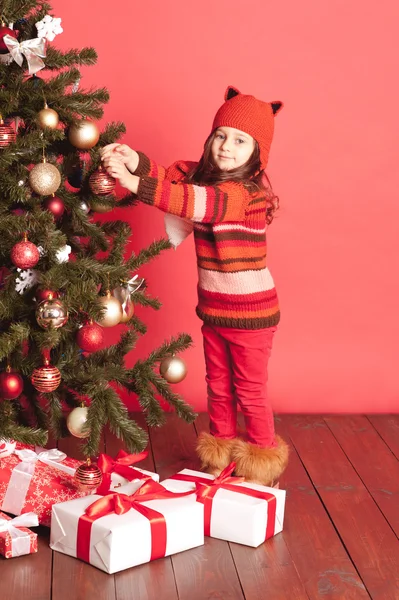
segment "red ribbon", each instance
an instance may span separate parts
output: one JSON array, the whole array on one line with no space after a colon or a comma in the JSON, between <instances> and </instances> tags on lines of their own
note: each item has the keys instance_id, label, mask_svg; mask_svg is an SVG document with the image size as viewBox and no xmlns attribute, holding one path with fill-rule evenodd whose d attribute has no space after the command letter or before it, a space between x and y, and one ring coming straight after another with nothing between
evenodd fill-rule
<instances>
[{"instance_id":1,"label":"red ribbon","mask_svg":"<svg viewBox=\"0 0 399 600\"><path fill-rule=\"evenodd\" d=\"M159 499L167 499L183 497L193 494L193 490L182 493L174 493L167 490L158 483L148 479L135 493L129 496L114 492L100 498L86 508L85 513L79 518L77 534L77 558L90 563L90 547L91 529L94 521L110 514L122 515L132 509L136 510L150 521L151 535L151 561L164 556L166 552L167 534L166 522L164 516L156 510L141 505L142 502Z\"/></svg>"},{"instance_id":2,"label":"red ribbon","mask_svg":"<svg viewBox=\"0 0 399 600\"><path fill-rule=\"evenodd\" d=\"M204 532L206 536L210 536L211 526L212 506L214 497L219 489L223 489L253 497L266 500L268 509L268 515L266 527L265 540L273 536L275 530L276 510L277 500L274 494L244 487L239 487L235 484L245 482L244 477L229 477L236 467L235 463L232 463L222 471L218 477L213 480L207 478L181 474L174 475L169 479L193 482L196 486L197 500L204 504Z\"/></svg>"},{"instance_id":3,"label":"red ribbon","mask_svg":"<svg viewBox=\"0 0 399 600\"><path fill-rule=\"evenodd\" d=\"M149 477L136 469L130 467L144 459L148 456L148 451L145 451L139 454L129 454L123 450L120 450L115 459L106 454L100 454L97 463L103 475L102 482L96 492L98 495L104 495L109 492L111 483L111 474L115 473L120 475L129 481L136 479L143 479Z\"/></svg>"}]
</instances>

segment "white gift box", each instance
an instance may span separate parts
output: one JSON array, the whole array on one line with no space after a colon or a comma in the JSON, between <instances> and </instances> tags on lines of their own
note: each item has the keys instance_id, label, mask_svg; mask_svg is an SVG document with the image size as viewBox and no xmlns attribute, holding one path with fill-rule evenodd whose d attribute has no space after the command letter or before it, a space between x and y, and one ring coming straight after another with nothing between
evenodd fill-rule
<instances>
[{"instance_id":1,"label":"white gift box","mask_svg":"<svg viewBox=\"0 0 399 600\"><path fill-rule=\"evenodd\" d=\"M283 527L286 491L259 485L253 483L243 482L228 487L236 487L238 492L222 488L218 489L212 501L210 516L209 536L254 547L259 546L267 539L281 532ZM163 487L174 492L183 492L196 489L196 483L182 480L175 480L171 478L160 482ZM197 477L202 481L206 479L211 482L215 479L212 475L187 469L178 472L179 476L192 476ZM240 489L257 492L266 493L266 499L258 498L239 492ZM205 509L205 527L208 513Z\"/></svg>"},{"instance_id":2,"label":"white gift box","mask_svg":"<svg viewBox=\"0 0 399 600\"><path fill-rule=\"evenodd\" d=\"M132 508L123 514L109 514L93 521L91 528L89 546L89 560L90 564L108 573L113 573L151 561L153 543L150 520ZM183 497L145 501L141 504L163 514L166 525L166 549L164 557L202 545L204 541L204 516L203 506L197 502L194 494ZM50 547L55 550L74 557L80 558L77 548L78 534L78 524L87 507L103 496L94 495L54 505L52 511ZM138 486L134 481L123 487L126 492Z\"/></svg>"}]
</instances>

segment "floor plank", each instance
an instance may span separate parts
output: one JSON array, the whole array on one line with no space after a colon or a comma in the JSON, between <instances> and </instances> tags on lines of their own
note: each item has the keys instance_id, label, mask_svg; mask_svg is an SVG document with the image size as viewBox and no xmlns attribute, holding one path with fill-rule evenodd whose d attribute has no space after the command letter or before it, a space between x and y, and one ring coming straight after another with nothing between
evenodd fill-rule
<instances>
[{"instance_id":1,"label":"floor plank","mask_svg":"<svg viewBox=\"0 0 399 600\"><path fill-rule=\"evenodd\" d=\"M54 551L53 576L53 591L52 600L116 600L114 575L110 575L84 562L58 552Z\"/></svg>"},{"instance_id":2,"label":"floor plank","mask_svg":"<svg viewBox=\"0 0 399 600\"><path fill-rule=\"evenodd\" d=\"M397 578L399 567L398 540L325 422L322 417L298 415L284 418L291 439L347 550L371 597L376 600L399 598L399 582Z\"/></svg>"},{"instance_id":3,"label":"floor plank","mask_svg":"<svg viewBox=\"0 0 399 600\"><path fill-rule=\"evenodd\" d=\"M340 539L294 447L290 444L291 448L289 465L280 480L280 487L287 490L287 503L285 517L285 525L282 533L299 575L310 599L316 600L321 597L326 600L334 599L357 600L369 598L367 591ZM281 415L276 421L276 427L277 433L290 443L289 435L285 423L285 416Z\"/></svg>"},{"instance_id":4,"label":"floor plank","mask_svg":"<svg viewBox=\"0 0 399 600\"><path fill-rule=\"evenodd\" d=\"M348 458L399 539L399 462L383 440L365 416L334 415L326 417L324 419Z\"/></svg>"},{"instance_id":5,"label":"floor plank","mask_svg":"<svg viewBox=\"0 0 399 600\"><path fill-rule=\"evenodd\" d=\"M206 539L206 544L202 547L197 548L172 556L172 560L179 600L203 600L209 598L219 598L225 600L240 600L244 598L230 551L228 543L221 540L211 539ZM169 414L166 426L160 429L151 430L151 440L156 468L162 480L185 468L198 470L199 464L195 454L196 434L194 427L178 419L175 414Z\"/></svg>"},{"instance_id":6,"label":"floor plank","mask_svg":"<svg viewBox=\"0 0 399 600\"><path fill-rule=\"evenodd\" d=\"M264 600L266 589L270 598L277 600L284 600L288 598L292 600L306 600L308 596L300 579L286 544L284 534L280 534L256 549L237 544L231 543L229 545L246 600ZM207 414L200 414L196 421L195 426L198 434L202 431L209 431L209 422ZM244 429L242 415L239 413L239 428Z\"/></svg>"},{"instance_id":7,"label":"floor plank","mask_svg":"<svg viewBox=\"0 0 399 600\"><path fill-rule=\"evenodd\" d=\"M367 415L369 420L396 457L399 461L399 414L394 414L390 415Z\"/></svg>"},{"instance_id":8,"label":"floor plank","mask_svg":"<svg viewBox=\"0 0 399 600\"><path fill-rule=\"evenodd\" d=\"M52 552L49 546L49 529L44 527L32 528L38 535L38 552L34 554L8 559L0 556L0 597L4 600L24 599L35 600L50 600L51 596L52 560Z\"/></svg>"}]
</instances>

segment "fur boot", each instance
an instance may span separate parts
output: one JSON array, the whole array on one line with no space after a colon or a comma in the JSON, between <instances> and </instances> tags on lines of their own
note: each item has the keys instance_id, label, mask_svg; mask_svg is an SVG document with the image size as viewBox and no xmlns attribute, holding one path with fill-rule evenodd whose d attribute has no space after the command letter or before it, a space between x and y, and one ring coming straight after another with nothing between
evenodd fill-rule
<instances>
[{"instance_id":1,"label":"fur boot","mask_svg":"<svg viewBox=\"0 0 399 600\"><path fill-rule=\"evenodd\" d=\"M215 437L208 433L202 432L198 438L197 453L201 461L202 470L216 477L230 464L233 447L237 440L235 439L228 440Z\"/></svg>"},{"instance_id":2,"label":"fur boot","mask_svg":"<svg viewBox=\"0 0 399 600\"><path fill-rule=\"evenodd\" d=\"M262 448L240 439L236 439L231 457L236 463L234 475L244 477L246 481L271 487L278 484L278 480L288 464L289 448L287 444L280 436L276 436L277 446L273 448Z\"/></svg>"}]
</instances>

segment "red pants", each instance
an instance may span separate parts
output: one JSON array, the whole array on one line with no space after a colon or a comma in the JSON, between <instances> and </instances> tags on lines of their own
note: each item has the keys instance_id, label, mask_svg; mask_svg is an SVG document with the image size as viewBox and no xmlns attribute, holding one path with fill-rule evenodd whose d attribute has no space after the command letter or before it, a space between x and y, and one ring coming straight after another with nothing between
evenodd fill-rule
<instances>
[{"instance_id":1,"label":"red pants","mask_svg":"<svg viewBox=\"0 0 399 600\"><path fill-rule=\"evenodd\" d=\"M206 366L206 379L208 391L208 408L210 420L210 433L216 437L233 440L237 435L237 403L239 404L245 420L247 440L261 447L271 447L276 446L273 413L267 395L267 368L272 346L272 342L276 327L254 330L227 328L204 324L202 328Z\"/></svg>"}]
</instances>

